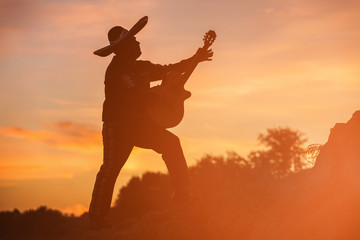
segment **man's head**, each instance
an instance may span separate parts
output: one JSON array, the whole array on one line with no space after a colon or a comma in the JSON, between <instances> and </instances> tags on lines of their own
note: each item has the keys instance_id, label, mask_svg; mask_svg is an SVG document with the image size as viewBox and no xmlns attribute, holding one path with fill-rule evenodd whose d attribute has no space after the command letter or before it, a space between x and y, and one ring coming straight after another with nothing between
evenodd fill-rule
<instances>
[{"instance_id":1,"label":"man's head","mask_svg":"<svg viewBox=\"0 0 360 240\"><path fill-rule=\"evenodd\" d=\"M111 53L115 53L117 55L124 57L128 60L134 60L138 58L141 54L140 46L138 41L136 41L135 35L146 25L149 17L145 16L138 21L129 31L120 26L116 26L111 29L108 33L108 37L110 45L104 47L93 52L95 53L93 54L104 57L110 55Z\"/></svg>"},{"instance_id":2,"label":"man's head","mask_svg":"<svg viewBox=\"0 0 360 240\"><path fill-rule=\"evenodd\" d=\"M136 40L135 36L129 35L126 39L123 44L119 45L114 49L114 53L119 56L126 59L127 60L136 60L141 54L140 43ZM116 26L112 28L111 28L108 33L108 39L110 43L111 44L115 42L119 39L128 34L128 30L127 30L120 26Z\"/></svg>"}]
</instances>

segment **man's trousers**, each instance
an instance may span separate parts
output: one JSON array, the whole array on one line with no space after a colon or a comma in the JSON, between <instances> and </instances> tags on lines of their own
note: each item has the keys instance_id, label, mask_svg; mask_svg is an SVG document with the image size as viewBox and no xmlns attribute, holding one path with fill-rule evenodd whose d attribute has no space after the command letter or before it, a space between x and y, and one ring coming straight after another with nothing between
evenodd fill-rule
<instances>
[{"instance_id":1,"label":"man's trousers","mask_svg":"<svg viewBox=\"0 0 360 240\"><path fill-rule=\"evenodd\" d=\"M170 176L174 192L173 196L175 201L183 201L187 200L189 179L188 174L188 169L184 155L178 137L167 130L148 119L147 121L140 124L126 124L115 122L105 122L103 125L102 136L103 134L103 163L97 175L92 195L92 199L90 204L89 213L91 218L103 218L108 214L110 207L113 193L114 185L118 175L128 158L134 146L147 149L152 149L161 154L166 165Z\"/></svg>"}]
</instances>

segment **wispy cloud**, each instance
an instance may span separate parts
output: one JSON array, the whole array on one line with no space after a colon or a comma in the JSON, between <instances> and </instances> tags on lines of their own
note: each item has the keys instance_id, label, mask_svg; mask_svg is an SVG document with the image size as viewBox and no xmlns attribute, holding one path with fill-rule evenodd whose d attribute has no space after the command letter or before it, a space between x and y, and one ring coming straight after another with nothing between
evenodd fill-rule
<instances>
[{"instance_id":1,"label":"wispy cloud","mask_svg":"<svg viewBox=\"0 0 360 240\"><path fill-rule=\"evenodd\" d=\"M62 179L71 179L75 175L71 172L64 169L59 170L58 168L53 168L51 169L47 167L35 165L22 166L14 165L12 166L4 166L0 167L0 187L8 185L9 183L16 184L12 181L22 180L37 179L55 179L53 178Z\"/></svg>"},{"instance_id":2,"label":"wispy cloud","mask_svg":"<svg viewBox=\"0 0 360 240\"><path fill-rule=\"evenodd\" d=\"M6 127L0 128L0 134L7 137L22 139L26 140L31 141L39 142L48 146L64 150L68 150L84 152L89 153L96 151L100 151L102 146L101 139L101 134L100 130L96 127L88 124L84 124L72 122L56 122L58 123L47 124L50 129L42 130L35 130L27 129L19 127Z\"/></svg>"},{"instance_id":3,"label":"wispy cloud","mask_svg":"<svg viewBox=\"0 0 360 240\"><path fill-rule=\"evenodd\" d=\"M93 45L96 38L102 40L106 44L106 35L101 35L98 33L104 33L104 27L109 28L111 25L118 24L119 19L123 19L125 26L130 26L137 17L132 9L145 9L153 5L155 1L142 0L134 2L105 0L97 1L58 1L36 0L5 0L0 2L0 31L4 37L0 38L0 53L5 54L11 53L24 54L24 53L39 54L67 54L77 52L82 50L88 52L88 48ZM133 18L132 22L129 21Z\"/></svg>"}]
</instances>

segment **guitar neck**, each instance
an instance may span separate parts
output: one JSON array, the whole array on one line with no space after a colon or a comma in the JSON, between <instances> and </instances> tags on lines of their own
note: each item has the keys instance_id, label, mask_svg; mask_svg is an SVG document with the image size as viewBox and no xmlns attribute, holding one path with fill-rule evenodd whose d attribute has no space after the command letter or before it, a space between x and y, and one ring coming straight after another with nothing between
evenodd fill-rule
<instances>
[{"instance_id":1,"label":"guitar neck","mask_svg":"<svg viewBox=\"0 0 360 240\"><path fill-rule=\"evenodd\" d=\"M182 79L181 84L184 85L187 81L195 69L199 62L197 58L195 56L194 58L189 65L185 71L182 75ZM216 33L214 31L210 30L205 34L203 41L204 39L204 44L202 48L201 47L201 51L206 51L212 44L216 37Z\"/></svg>"},{"instance_id":2,"label":"guitar neck","mask_svg":"<svg viewBox=\"0 0 360 240\"><path fill-rule=\"evenodd\" d=\"M185 84L190 77L193 72L197 66L199 62L198 62L196 58L194 58L188 66L187 68L182 75L182 79L181 84L184 85L185 85Z\"/></svg>"}]
</instances>

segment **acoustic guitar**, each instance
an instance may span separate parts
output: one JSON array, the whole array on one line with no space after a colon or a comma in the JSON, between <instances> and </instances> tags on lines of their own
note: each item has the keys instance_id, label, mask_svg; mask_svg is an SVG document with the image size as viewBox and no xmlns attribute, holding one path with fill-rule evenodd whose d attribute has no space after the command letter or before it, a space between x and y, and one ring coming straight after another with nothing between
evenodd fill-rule
<instances>
[{"instance_id":1,"label":"acoustic guitar","mask_svg":"<svg viewBox=\"0 0 360 240\"><path fill-rule=\"evenodd\" d=\"M194 59L187 68L184 73L181 73L174 71L168 73L165 79L163 79L161 84L150 89L150 95L155 95L156 103L153 103L146 107L147 113L153 121L166 128L171 128L176 126L182 121L184 114L184 101L190 97L191 93L183 88L185 84L196 67L198 63L198 59ZM203 39L204 43L202 49L207 50L213 43L216 37L216 33L210 29L205 35Z\"/></svg>"}]
</instances>

